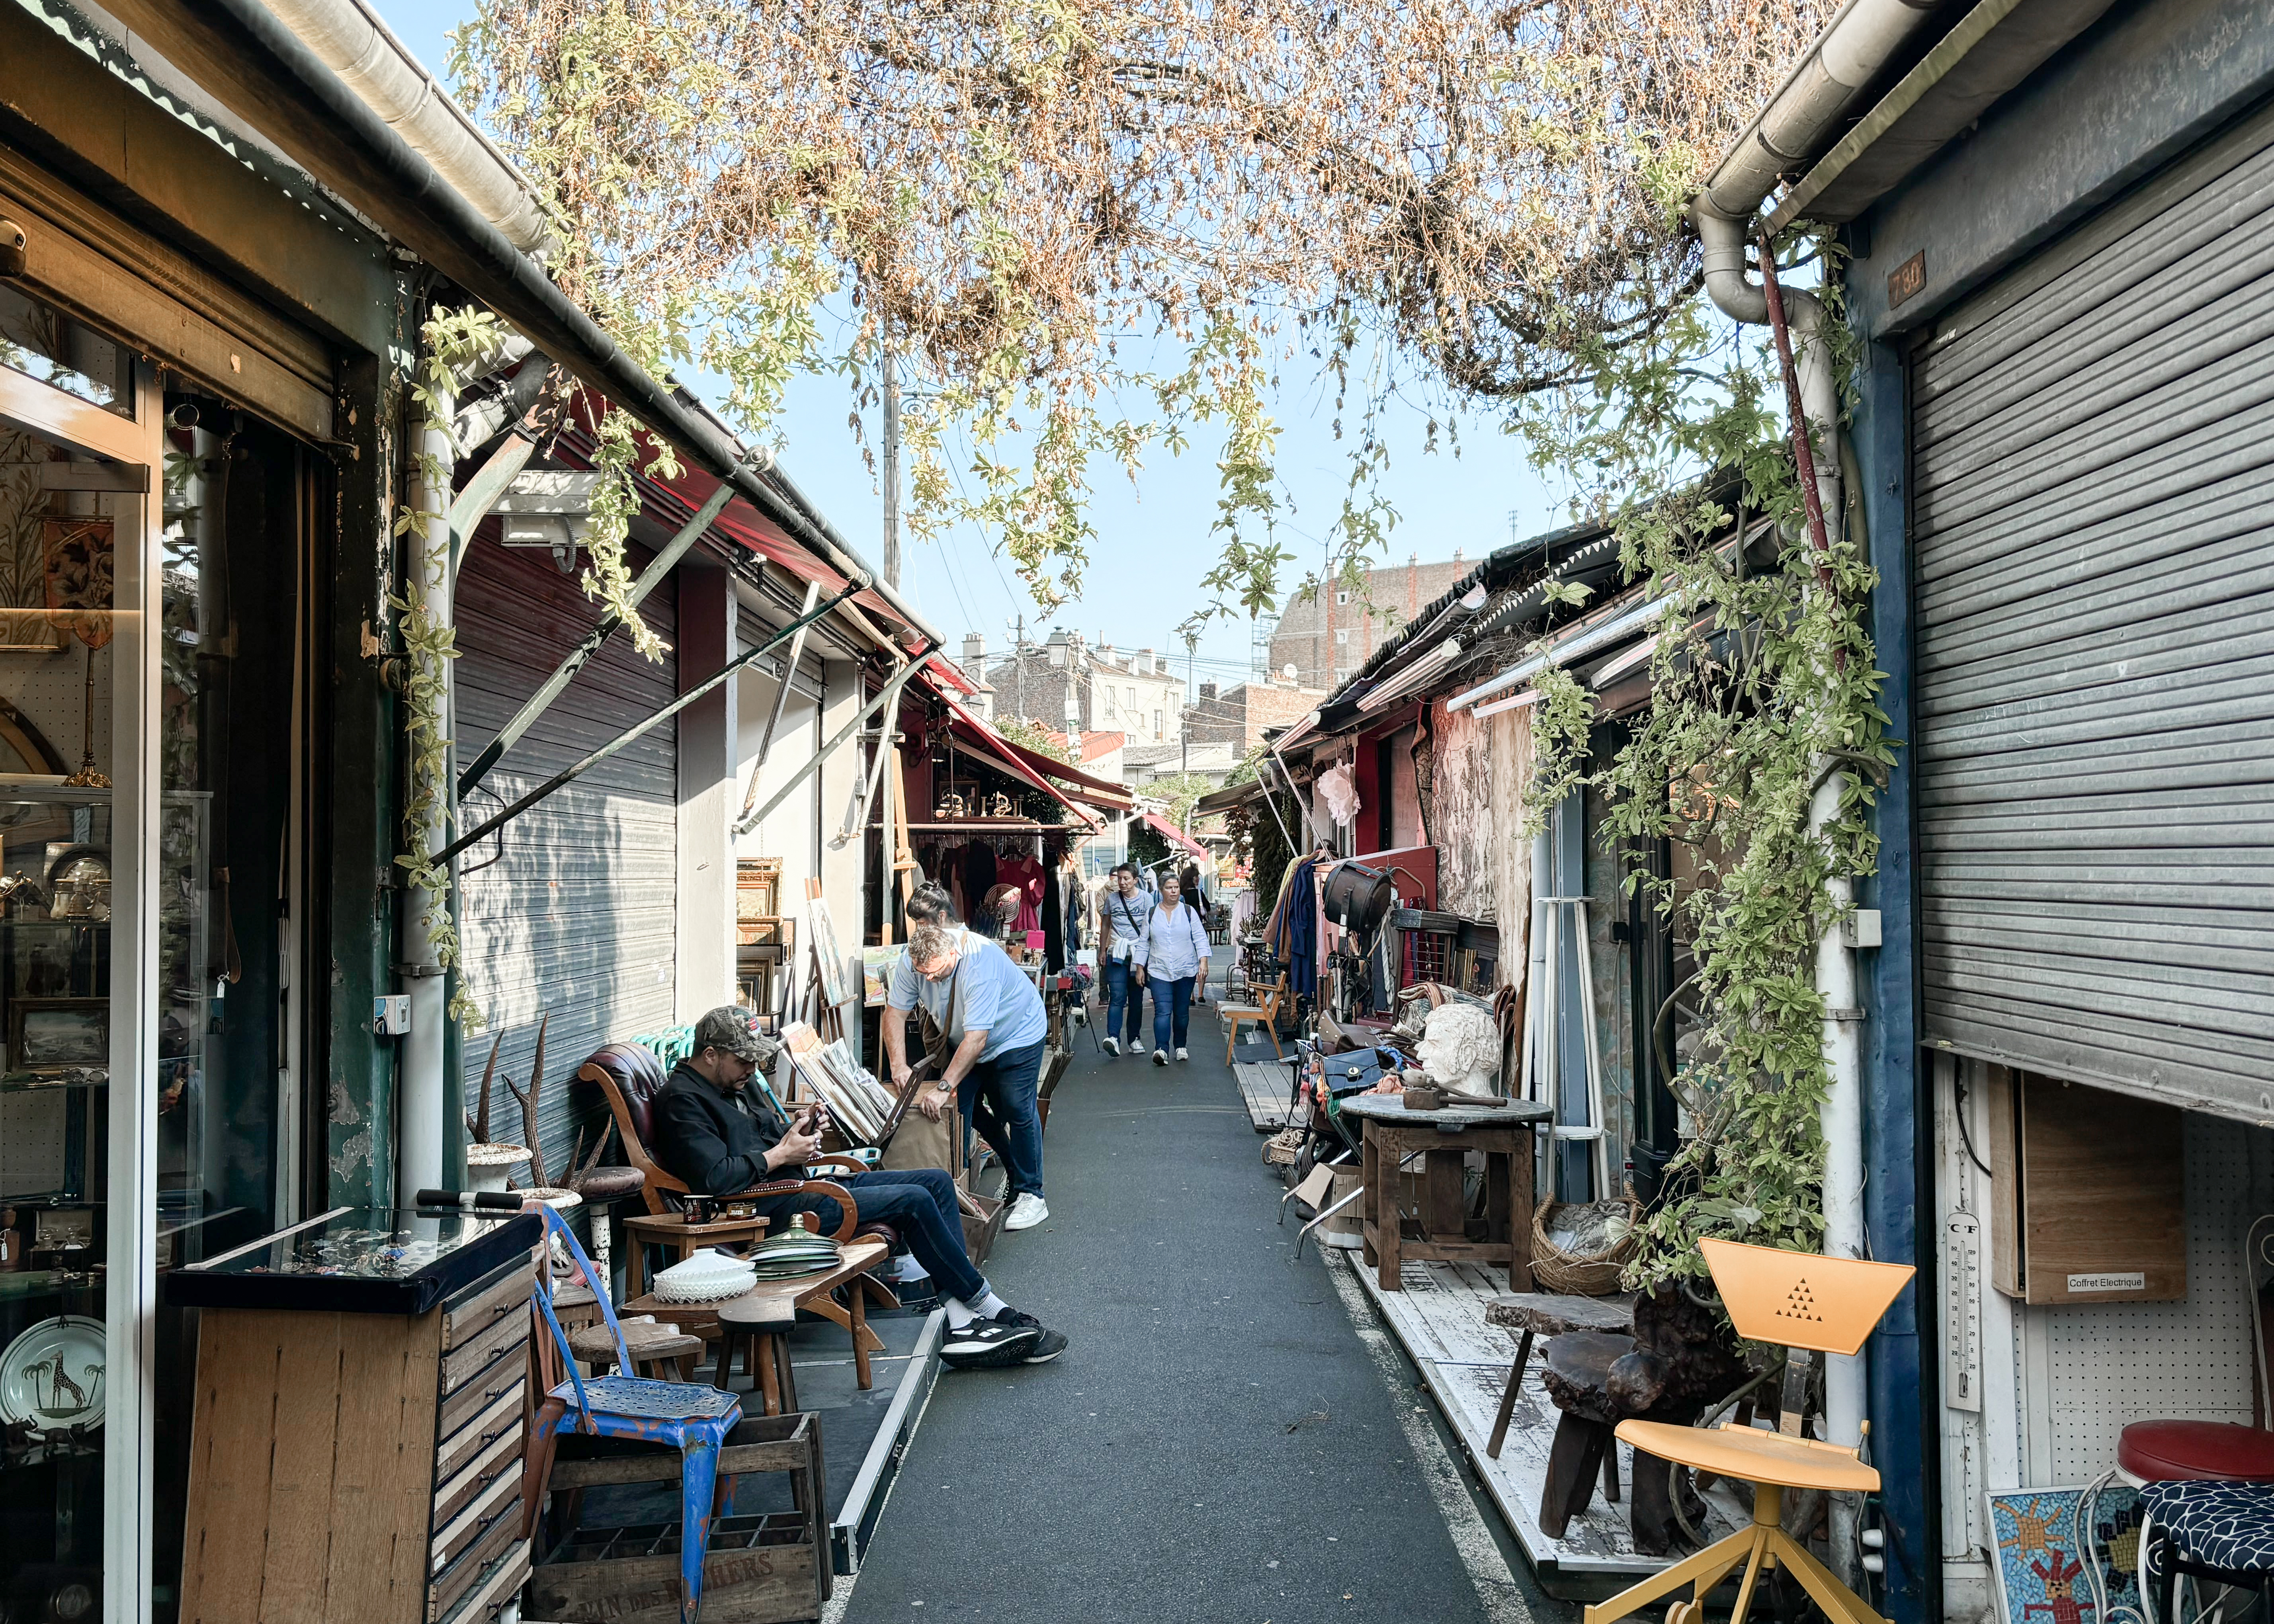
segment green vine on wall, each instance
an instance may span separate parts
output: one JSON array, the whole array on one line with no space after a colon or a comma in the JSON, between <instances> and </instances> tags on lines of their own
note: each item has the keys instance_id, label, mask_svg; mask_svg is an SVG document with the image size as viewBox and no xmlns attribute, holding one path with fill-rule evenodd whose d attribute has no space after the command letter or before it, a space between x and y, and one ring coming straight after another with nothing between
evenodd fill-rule
<instances>
[{"instance_id":1,"label":"green vine on wall","mask_svg":"<svg viewBox=\"0 0 2274 1624\"><path fill-rule=\"evenodd\" d=\"M1864 609L1874 578L1850 526L1824 559L1813 556L1780 402L1782 384L1766 346L1692 308L1638 363L1607 367L1562 420L1533 423L1534 455L1599 472L1605 496L1626 499L1615 517L1625 575L1668 601L1653 658L1653 700L1614 760L1591 759L1592 697L1571 673L1552 665L1536 676L1534 821L1572 790L1592 784L1608 793L1605 843L1682 843L1696 882L1681 891L1640 870L1629 878L1690 942L1704 1019L1671 1079L1691 1134L1668 1171L1667 1197L1646 1222L1630 1284L1706 1273L1696 1241L1714 1235L1802 1251L1821 1248L1826 1146L1819 1116L1829 1086L1814 965L1818 939L1835 921L1826 879L1872 873L1878 855L1867 818L1891 755ZM1841 785L1837 816L1812 830L1810 804L1827 776ZM1844 368L1843 328L1832 336Z\"/></svg>"},{"instance_id":2,"label":"green vine on wall","mask_svg":"<svg viewBox=\"0 0 2274 1624\"><path fill-rule=\"evenodd\" d=\"M403 814L404 851L395 859L408 886L423 898L417 923L433 948L437 963L446 972L461 966L462 948L450 904L451 878L447 862L437 861L428 843L432 831L456 833L456 811L449 790L449 741L444 726L448 663L456 658L454 626L443 623L433 611L433 596L448 579L450 545L448 530L417 503L399 503L393 532L410 544L402 593L390 597L405 663L402 687L410 778ZM410 390L419 414L447 420L458 374L505 342L506 329L494 317L478 310L436 310L422 328L422 360ZM425 449L422 437L414 441L423 487L448 492L453 470ZM486 1020L461 983L452 994L448 1014L470 1030L480 1030Z\"/></svg>"}]
</instances>

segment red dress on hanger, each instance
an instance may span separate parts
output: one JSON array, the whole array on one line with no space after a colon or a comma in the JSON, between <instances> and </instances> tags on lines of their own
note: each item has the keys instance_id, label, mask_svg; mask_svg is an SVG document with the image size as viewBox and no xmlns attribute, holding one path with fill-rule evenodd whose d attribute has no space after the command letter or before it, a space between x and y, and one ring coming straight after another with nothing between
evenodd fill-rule
<instances>
[{"instance_id":1,"label":"red dress on hanger","mask_svg":"<svg viewBox=\"0 0 2274 1624\"><path fill-rule=\"evenodd\" d=\"M1031 855L999 855L997 860L998 883L1015 883L1021 889L1022 905L1014 929L1022 932L1042 929L1040 910L1044 891L1044 868L1040 860Z\"/></svg>"}]
</instances>

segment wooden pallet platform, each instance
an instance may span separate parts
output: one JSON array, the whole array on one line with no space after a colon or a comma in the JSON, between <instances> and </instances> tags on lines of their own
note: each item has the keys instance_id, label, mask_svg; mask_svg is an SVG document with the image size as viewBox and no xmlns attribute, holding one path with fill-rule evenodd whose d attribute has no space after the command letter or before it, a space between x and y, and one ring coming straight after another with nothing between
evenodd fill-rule
<instances>
[{"instance_id":1,"label":"wooden pallet platform","mask_svg":"<svg viewBox=\"0 0 2274 1624\"><path fill-rule=\"evenodd\" d=\"M1334 1267L1348 1267L1417 1368L1462 1443L1491 1499L1548 1594L1567 1600L1599 1600L1668 1564L1635 1551L1628 1522L1628 1500L1609 1506L1598 1492L1586 1511L1572 1521L1561 1541L1545 1537L1537 1522L1548 1455L1559 1414L1540 1383L1541 1363L1537 1345L1501 1456L1494 1461L1485 1453L1516 1346L1514 1336L1486 1322L1485 1306L1508 1289L1503 1272L1472 1265L1406 1260L1401 1269L1402 1291L1383 1292L1357 1252L1347 1252ZM1751 1511L1723 1485L1708 1492L1710 1538L1721 1538L1746 1525ZM1632 1482L1632 1450L1618 1443L1622 1485Z\"/></svg>"},{"instance_id":2,"label":"wooden pallet platform","mask_svg":"<svg viewBox=\"0 0 2274 1624\"><path fill-rule=\"evenodd\" d=\"M1276 1063L1236 1062L1232 1070L1256 1132L1275 1133L1286 1125L1291 1080L1288 1066Z\"/></svg>"}]
</instances>

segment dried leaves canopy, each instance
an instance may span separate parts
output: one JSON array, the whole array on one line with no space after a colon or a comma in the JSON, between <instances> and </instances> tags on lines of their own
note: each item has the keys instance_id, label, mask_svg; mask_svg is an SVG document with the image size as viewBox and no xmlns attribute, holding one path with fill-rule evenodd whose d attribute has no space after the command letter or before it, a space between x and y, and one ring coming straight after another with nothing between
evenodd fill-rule
<instances>
[{"instance_id":1,"label":"dried leaves canopy","mask_svg":"<svg viewBox=\"0 0 2274 1624\"><path fill-rule=\"evenodd\" d=\"M913 523L975 520L1001 537L1044 602L1074 584L1091 532L1083 508L1093 464L1128 467L1199 425L1221 437L1223 564L1208 584L1252 610L1267 607L1280 553L1267 538L1277 499L1267 401L1284 364L1320 373L1358 425L1352 450L1363 485L1371 411L1396 390L1418 391L1431 406L1508 402L1593 373L1622 341L1649 333L1695 285L1677 205L1820 24L1823 0L1575 0L1561 4L1367 0L1216 6L1192 0L1045 0L1033 6L893 0L486 0L456 41L460 88L549 197L562 227L555 274L656 365L691 362L727 379L734 416L763 427L796 369L837 365L873 384L879 331L888 331L907 380ZM825 336L816 308L846 290L858 300L858 330ZM1342 521L1358 541L1369 504L1354 495Z\"/></svg>"}]
</instances>

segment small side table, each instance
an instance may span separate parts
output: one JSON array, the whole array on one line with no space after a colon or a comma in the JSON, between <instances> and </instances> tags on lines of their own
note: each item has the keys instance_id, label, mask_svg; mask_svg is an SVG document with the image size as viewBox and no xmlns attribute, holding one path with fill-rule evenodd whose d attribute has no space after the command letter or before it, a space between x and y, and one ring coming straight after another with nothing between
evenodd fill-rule
<instances>
[{"instance_id":1,"label":"small side table","mask_svg":"<svg viewBox=\"0 0 2274 1624\"><path fill-rule=\"evenodd\" d=\"M660 1245L674 1252L676 1261L684 1261L704 1248L757 1241L765 1234L770 1221L764 1217L722 1217L703 1224L690 1223L684 1214L635 1215L623 1220L627 1237L637 1254L638 1290L632 1295L644 1297L653 1291L644 1248L650 1245Z\"/></svg>"},{"instance_id":2,"label":"small side table","mask_svg":"<svg viewBox=\"0 0 2274 1624\"><path fill-rule=\"evenodd\" d=\"M1503 1265L1511 1291L1531 1290L1531 1244L1535 1125L1553 1115L1546 1104L1515 1100L1498 1109L1455 1105L1435 1111L1408 1110L1402 1095L1360 1094L1339 1101L1338 1110L1363 1121L1362 1199L1364 1254L1383 1291L1399 1291L1402 1258ZM1482 1242L1465 1237L1465 1158L1472 1150L1486 1154L1487 1233ZM1425 1168L1418 1237L1404 1237L1396 1193L1397 1171L1407 1155L1421 1154Z\"/></svg>"},{"instance_id":3,"label":"small side table","mask_svg":"<svg viewBox=\"0 0 2274 1624\"><path fill-rule=\"evenodd\" d=\"M1630 1293L1599 1298L1576 1295L1527 1292L1495 1297L1486 1307L1486 1322L1519 1335L1518 1349L1511 1365L1486 1454L1497 1460L1504 1442L1536 1335L1552 1339L1570 1331L1588 1331L1632 1336L1634 1297Z\"/></svg>"}]
</instances>

